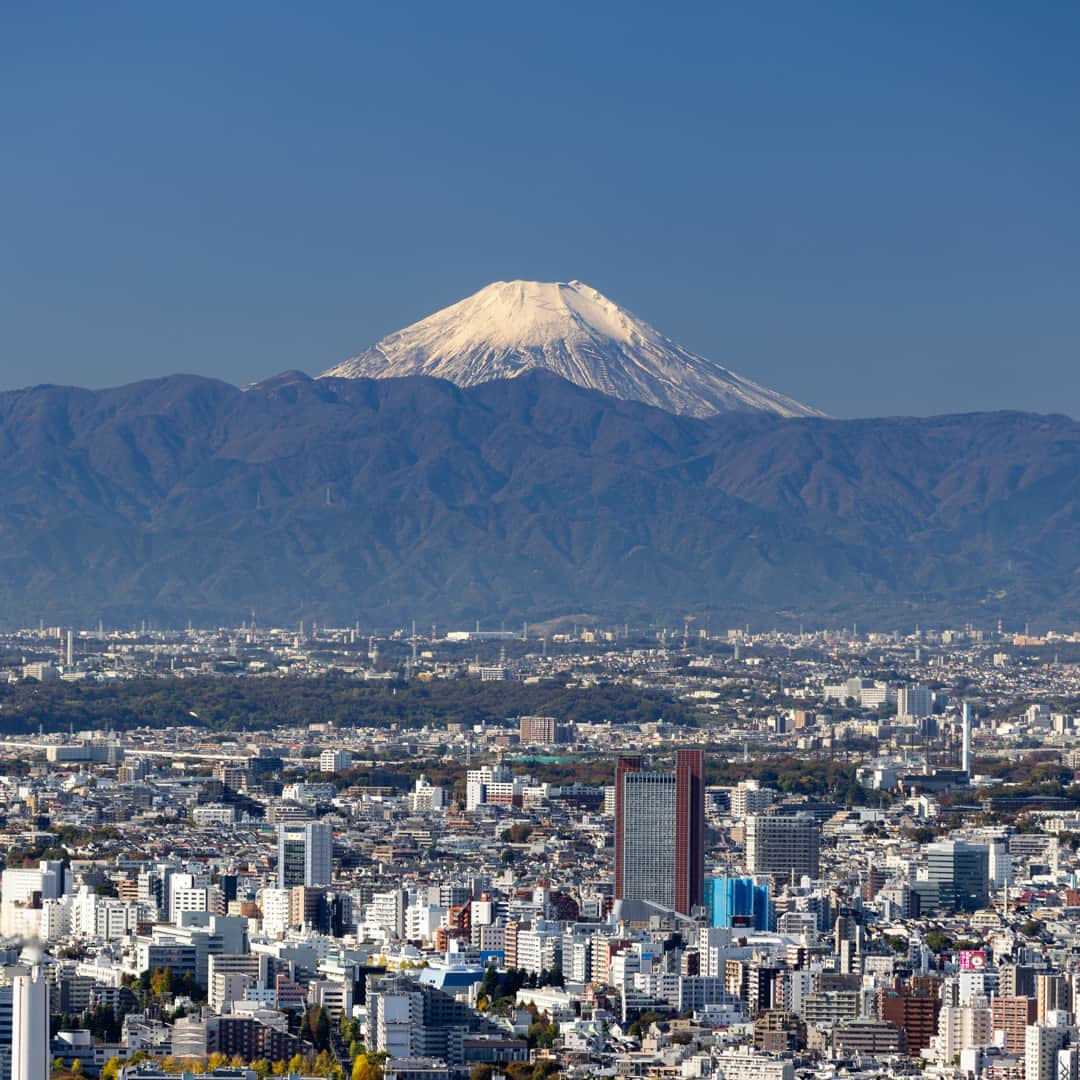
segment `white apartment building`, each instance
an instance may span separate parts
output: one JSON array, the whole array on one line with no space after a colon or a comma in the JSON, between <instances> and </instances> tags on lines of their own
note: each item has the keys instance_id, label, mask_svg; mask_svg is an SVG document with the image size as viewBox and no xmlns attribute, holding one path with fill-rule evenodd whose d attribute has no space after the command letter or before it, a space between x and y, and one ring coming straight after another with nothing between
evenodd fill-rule
<instances>
[{"instance_id":1,"label":"white apartment building","mask_svg":"<svg viewBox=\"0 0 1080 1080\"><path fill-rule=\"evenodd\" d=\"M320 754L320 772L327 773L334 773L352 768L353 756L349 751L337 749L327 749Z\"/></svg>"},{"instance_id":2,"label":"white apartment building","mask_svg":"<svg viewBox=\"0 0 1080 1080\"><path fill-rule=\"evenodd\" d=\"M264 888L259 895L259 904L262 915L262 928L264 933L270 937L274 937L285 934L289 928L290 906L290 890L286 888Z\"/></svg>"},{"instance_id":3,"label":"white apartment building","mask_svg":"<svg viewBox=\"0 0 1080 1080\"><path fill-rule=\"evenodd\" d=\"M993 1040L993 1027L990 1007L968 1006L943 1006L939 1014L938 1033L931 1042L930 1053L936 1062L947 1065L963 1051L990 1045Z\"/></svg>"},{"instance_id":4,"label":"white apartment building","mask_svg":"<svg viewBox=\"0 0 1080 1080\"><path fill-rule=\"evenodd\" d=\"M232 806L221 804L207 804L200 806L196 806L192 811L192 818L195 825L203 827L208 826L226 828L233 828L236 823L236 809Z\"/></svg>"},{"instance_id":5,"label":"white apartment building","mask_svg":"<svg viewBox=\"0 0 1080 1080\"><path fill-rule=\"evenodd\" d=\"M414 789L409 796L409 805L412 812L438 811L445 807L445 790L440 786L432 785L425 777L421 776L416 780Z\"/></svg>"},{"instance_id":6,"label":"white apartment building","mask_svg":"<svg viewBox=\"0 0 1080 1080\"><path fill-rule=\"evenodd\" d=\"M399 939L404 937L405 929L406 895L405 890L396 889L374 894L368 909L368 922L383 929L391 936Z\"/></svg>"},{"instance_id":7,"label":"white apartment building","mask_svg":"<svg viewBox=\"0 0 1080 1080\"><path fill-rule=\"evenodd\" d=\"M758 781L752 779L742 781L735 787L730 790L730 811L732 816L738 818L744 818L749 815L764 812L771 806L777 793L771 789L761 787Z\"/></svg>"},{"instance_id":8,"label":"white apartment building","mask_svg":"<svg viewBox=\"0 0 1080 1080\"><path fill-rule=\"evenodd\" d=\"M744 1048L727 1050L716 1057L717 1070L724 1080L794 1080L794 1066L792 1061L771 1058Z\"/></svg>"},{"instance_id":9,"label":"white apartment building","mask_svg":"<svg viewBox=\"0 0 1080 1080\"><path fill-rule=\"evenodd\" d=\"M542 971L548 971L560 965L562 938L561 932L553 927L539 926L519 930L517 936L517 968L539 975Z\"/></svg>"}]
</instances>

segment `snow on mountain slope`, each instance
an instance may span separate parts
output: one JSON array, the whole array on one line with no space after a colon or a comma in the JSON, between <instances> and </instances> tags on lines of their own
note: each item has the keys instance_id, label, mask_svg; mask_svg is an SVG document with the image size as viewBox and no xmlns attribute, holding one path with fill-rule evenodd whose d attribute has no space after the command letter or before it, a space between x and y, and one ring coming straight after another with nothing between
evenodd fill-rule
<instances>
[{"instance_id":1,"label":"snow on mountain slope","mask_svg":"<svg viewBox=\"0 0 1080 1080\"><path fill-rule=\"evenodd\" d=\"M514 281L492 283L473 295L379 341L364 352L324 372L322 377L390 377L420 374L442 378L463 386L516 376L532 368L546 368L572 382L621 399L638 400L675 413L704 417L728 411L763 411L786 417L822 415L819 411L759 385L685 349L582 282L554 283Z\"/></svg>"}]
</instances>

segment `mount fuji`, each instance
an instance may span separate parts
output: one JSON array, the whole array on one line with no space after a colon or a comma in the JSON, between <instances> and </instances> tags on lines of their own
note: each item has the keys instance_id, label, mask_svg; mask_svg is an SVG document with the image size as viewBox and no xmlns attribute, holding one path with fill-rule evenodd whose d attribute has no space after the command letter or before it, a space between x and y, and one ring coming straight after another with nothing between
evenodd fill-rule
<instances>
[{"instance_id":1,"label":"mount fuji","mask_svg":"<svg viewBox=\"0 0 1080 1080\"><path fill-rule=\"evenodd\" d=\"M464 387L515 377L536 367L546 369L573 383L618 399L644 402L672 413L700 417L732 412L764 413L786 418L823 416L818 410L755 383L706 358L690 352L586 284L576 281L553 283L520 281L494 282L473 295L388 336L361 353L324 372L322 378L381 378L420 375L442 378Z\"/></svg>"}]
</instances>

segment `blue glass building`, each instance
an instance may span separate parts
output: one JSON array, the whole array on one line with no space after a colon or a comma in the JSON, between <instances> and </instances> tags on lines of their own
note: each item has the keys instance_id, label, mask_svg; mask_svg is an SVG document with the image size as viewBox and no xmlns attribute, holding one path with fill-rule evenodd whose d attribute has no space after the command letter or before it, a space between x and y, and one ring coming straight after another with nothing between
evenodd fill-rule
<instances>
[{"instance_id":1,"label":"blue glass building","mask_svg":"<svg viewBox=\"0 0 1080 1080\"><path fill-rule=\"evenodd\" d=\"M756 884L751 877L736 878L713 877L706 880L706 902L711 926L727 928L767 931L772 929L772 911L767 884Z\"/></svg>"}]
</instances>

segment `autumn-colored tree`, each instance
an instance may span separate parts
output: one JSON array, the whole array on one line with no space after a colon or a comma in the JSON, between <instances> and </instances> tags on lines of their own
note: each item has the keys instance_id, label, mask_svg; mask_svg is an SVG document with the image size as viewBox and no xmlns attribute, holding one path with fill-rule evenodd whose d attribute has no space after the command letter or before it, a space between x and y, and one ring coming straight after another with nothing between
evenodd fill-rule
<instances>
[{"instance_id":1,"label":"autumn-colored tree","mask_svg":"<svg viewBox=\"0 0 1080 1080\"><path fill-rule=\"evenodd\" d=\"M351 1075L351 1080L383 1080L383 1070L380 1064L374 1062L365 1054L361 1054L354 1060Z\"/></svg>"},{"instance_id":2,"label":"autumn-colored tree","mask_svg":"<svg viewBox=\"0 0 1080 1080\"><path fill-rule=\"evenodd\" d=\"M150 979L150 991L154 998L162 998L170 992L172 981L172 976L171 969L167 968L163 969L160 968L155 970Z\"/></svg>"}]
</instances>

